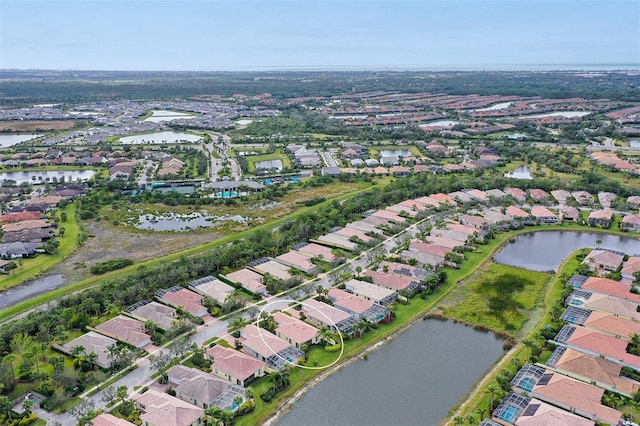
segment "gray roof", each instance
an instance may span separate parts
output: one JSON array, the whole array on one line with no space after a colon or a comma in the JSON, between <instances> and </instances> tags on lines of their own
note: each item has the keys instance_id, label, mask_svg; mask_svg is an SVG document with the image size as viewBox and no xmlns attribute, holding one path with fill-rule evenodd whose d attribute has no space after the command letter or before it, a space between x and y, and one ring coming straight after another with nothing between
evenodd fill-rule
<instances>
[{"instance_id":1,"label":"gray roof","mask_svg":"<svg viewBox=\"0 0 640 426\"><path fill-rule=\"evenodd\" d=\"M228 190L237 189L244 185L250 189L259 190L266 188L262 183L246 180L241 181L221 181L209 183L204 185L205 187L210 188L216 190Z\"/></svg>"}]
</instances>

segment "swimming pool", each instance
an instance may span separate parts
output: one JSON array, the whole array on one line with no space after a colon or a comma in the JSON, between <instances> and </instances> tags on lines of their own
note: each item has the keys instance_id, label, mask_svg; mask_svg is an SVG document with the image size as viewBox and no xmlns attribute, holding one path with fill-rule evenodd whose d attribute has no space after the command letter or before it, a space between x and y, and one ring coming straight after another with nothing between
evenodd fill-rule
<instances>
[{"instance_id":1,"label":"swimming pool","mask_svg":"<svg viewBox=\"0 0 640 426\"><path fill-rule=\"evenodd\" d=\"M505 421L508 422L512 423L517 415L519 410L519 408L515 406L510 405L506 407L505 407L503 411L499 416L500 419Z\"/></svg>"}]
</instances>

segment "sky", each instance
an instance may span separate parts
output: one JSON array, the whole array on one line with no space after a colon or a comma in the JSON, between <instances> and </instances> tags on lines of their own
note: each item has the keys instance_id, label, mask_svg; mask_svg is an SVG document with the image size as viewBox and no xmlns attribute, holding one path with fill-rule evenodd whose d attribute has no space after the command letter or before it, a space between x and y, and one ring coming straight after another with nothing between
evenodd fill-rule
<instances>
[{"instance_id":1,"label":"sky","mask_svg":"<svg viewBox=\"0 0 640 426\"><path fill-rule=\"evenodd\" d=\"M0 0L0 69L11 69L198 71L264 70L464 70L640 68L640 0L499 0L495 1L481 0L307 0L271 1L219 0L72 0Z\"/></svg>"}]
</instances>

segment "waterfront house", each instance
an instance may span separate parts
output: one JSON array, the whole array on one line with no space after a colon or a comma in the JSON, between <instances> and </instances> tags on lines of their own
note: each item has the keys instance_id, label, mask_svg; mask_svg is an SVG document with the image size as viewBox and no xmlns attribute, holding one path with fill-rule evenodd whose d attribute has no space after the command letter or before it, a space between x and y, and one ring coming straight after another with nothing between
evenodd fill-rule
<instances>
[{"instance_id":1,"label":"waterfront house","mask_svg":"<svg viewBox=\"0 0 640 426\"><path fill-rule=\"evenodd\" d=\"M410 296L416 293L420 288L420 282L410 277L393 273L388 273L370 270L365 270L364 275L372 278L374 284L378 285L385 288L399 292L403 292Z\"/></svg>"},{"instance_id":2,"label":"waterfront house","mask_svg":"<svg viewBox=\"0 0 640 426\"><path fill-rule=\"evenodd\" d=\"M501 425L509 426L513 425L524 426L559 425L574 426L593 426L594 422L533 398L528 397L511 391L503 400L493 412L491 419Z\"/></svg>"},{"instance_id":3,"label":"waterfront house","mask_svg":"<svg viewBox=\"0 0 640 426\"><path fill-rule=\"evenodd\" d=\"M491 222L483 217L470 215L466 214L459 215L459 223L470 226L480 229L486 228Z\"/></svg>"},{"instance_id":4,"label":"waterfront house","mask_svg":"<svg viewBox=\"0 0 640 426\"><path fill-rule=\"evenodd\" d=\"M632 319L636 321L640 321L640 313L636 310L640 304L636 302L617 296L585 290L581 290L578 292L574 292L567 297L566 301L567 305L571 305L581 307L592 310L613 313L619 316Z\"/></svg>"},{"instance_id":5,"label":"waterfront house","mask_svg":"<svg viewBox=\"0 0 640 426\"><path fill-rule=\"evenodd\" d=\"M389 310L385 307L372 301L362 298L346 291L335 288L331 288L328 293L328 297L336 308L344 311L358 319L364 319L370 323L375 324L385 320L389 318L391 314Z\"/></svg>"},{"instance_id":6,"label":"waterfront house","mask_svg":"<svg viewBox=\"0 0 640 426\"><path fill-rule=\"evenodd\" d=\"M352 326L359 322L352 315L336 308L323 302L318 301L314 299L307 299L302 309L306 317L306 321L319 328L326 327L333 332L340 332L348 335L352 333Z\"/></svg>"},{"instance_id":7,"label":"waterfront house","mask_svg":"<svg viewBox=\"0 0 640 426\"><path fill-rule=\"evenodd\" d=\"M461 242L465 244L469 238L469 234L463 232L455 231L448 229L433 228L430 232L430 236L435 237L444 238Z\"/></svg>"},{"instance_id":8,"label":"waterfront house","mask_svg":"<svg viewBox=\"0 0 640 426\"><path fill-rule=\"evenodd\" d=\"M441 257L443 260L447 254L453 251L453 248L449 246L446 246L435 243L424 243L420 241L415 240L410 243L408 250L409 251L417 252L431 255Z\"/></svg>"},{"instance_id":9,"label":"waterfront house","mask_svg":"<svg viewBox=\"0 0 640 426\"><path fill-rule=\"evenodd\" d=\"M345 290L355 295L374 302L380 305L386 305L387 303L391 303L395 301L397 297L397 293L396 291L384 288L371 283L354 279L350 279L344 283L345 285Z\"/></svg>"},{"instance_id":10,"label":"waterfront house","mask_svg":"<svg viewBox=\"0 0 640 426\"><path fill-rule=\"evenodd\" d=\"M531 215L530 214L523 210L515 206L508 206L505 211L505 213L513 219L522 218L522 219L527 218Z\"/></svg>"},{"instance_id":11,"label":"waterfront house","mask_svg":"<svg viewBox=\"0 0 640 426\"><path fill-rule=\"evenodd\" d=\"M273 334L265 329L259 328L252 324L249 324L240 329L240 337L238 340L242 346L242 351L267 364L267 366L275 370L280 370L287 364L295 364L304 356L302 352L294 346Z\"/></svg>"},{"instance_id":12,"label":"waterfront house","mask_svg":"<svg viewBox=\"0 0 640 426\"><path fill-rule=\"evenodd\" d=\"M305 344L309 345L319 343L318 334L318 329L304 322L299 319L281 312L276 312L272 315L276 324L275 335L298 348Z\"/></svg>"},{"instance_id":13,"label":"waterfront house","mask_svg":"<svg viewBox=\"0 0 640 426\"><path fill-rule=\"evenodd\" d=\"M612 220L614 216L613 211L609 210L596 210L598 211L593 211L589 214L587 222L589 226L599 226L605 228L609 228Z\"/></svg>"},{"instance_id":14,"label":"waterfront house","mask_svg":"<svg viewBox=\"0 0 640 426\"><path fill-rule=\"evenodd\" d=\"M545 207L541 206L534 206L531 211L531 213L536 219L539 223L544 224L555 224L559 222L558 216Z\"/></svg>"},{"instance_id":15,"label":"waterfront house","mask_svg":"<svg viewBox=\"0 0 640 426\"><path fill-rule=\"evenodd\" d=\"M620 229L633 232L640 232L640 215L625 215L620 223Z\"/></svg>"},{"instance_id":16,"label":"waterfront house","mask_svg":"<svg viewBox=\"0 0 640 426\"><path fill-rule=\"evenodd\" d=\"M245 387L252 383L254 380L265 375L266 363L244 353L218 344L207 350L207 355L212 362L211 371L215 375L238 385Z\"/></svg>"},{"instance_id":17,"label":"waterfront house","mask_svg":"<svg viewBox=\"0 0 640 426\"><path fill-rule=\"evenodd\" d=\"M140 419L145 426L198 426L203 424L204 410L170 395L153 389L150 389L146 392L134 397L135 407L142 413Z\"/></svg>"},{"instance_id":18,"label":"waterfront house","mask_svg":"<svg viewBox=\"0 0 640 426\"><path fill-rule=\"evenodd\" d=\"M559 215L562 221L577 221L580 217L580 212L576 207L570 206L566 206L559 209Z\"/></svg>"},{"instance_id":19,"label":"waterfront house","mask_svg":"<svg viewBox=\"0 0 640 426\"><path fill-rule=\"evenodd\" d=\"M594 249L586 256L582 262L582 264L587 265L589 269L601 275L610 272L616 271L622 263L624 256L621 254L607 250L599 249Z\"/></svg>"}]
</instances>

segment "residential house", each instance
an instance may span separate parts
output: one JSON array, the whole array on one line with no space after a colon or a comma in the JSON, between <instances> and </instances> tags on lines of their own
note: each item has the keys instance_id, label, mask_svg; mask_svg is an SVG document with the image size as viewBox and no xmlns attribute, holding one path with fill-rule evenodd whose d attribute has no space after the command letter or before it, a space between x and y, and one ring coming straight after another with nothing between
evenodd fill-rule
<instances>
[{"instance_id":1,"label":"residential house","mask_svg":"<svg viewBox=\"0 0 640 426\"><path fill-rule=\"evenodd\" d=\"M529 217L530 215L529 213L515 206L510 206L506 207L505 214L509 215L512 219L524 219Z\"/></svg>"},{"instance_id":2,"label":"residential house","mask_svg":"<svg viewBox=\"0 0 640 426\"><path fill-rule=\"evenodd\" d=\"M555 190L551 191L551 194L554 199L561 205L565 205L571 196L571 193L568 191L560 189L561 190Z\"/></svg>"},{"instance_id":3,"label":"residential house","mask_svg":"<svg viewBox=\"0 0 640 426\"><path fill-rule=\"evenodd\" d=\"M382 269L383 272L388 272L413 278L420 281L423 281L428 278L431 274L423 269L418 267L396 262L382 261L379 265L378 269Z\"/></svg>"},{"instance_id":4,"label":"residential house","mask_svg":"<svg viewBox=\"0 0 640 426\"><path fill-rule=\"evenodd\" d=\"M554 352L549 358L546 364L548 368L587 383L594 383L596 386L613 388L627 396L634 396L640 389L640 383L625 377L620 376L621 366L611 361L595 356L576 351L575 350L559 346L555 348Z\"/></svg>"},{"instance_id":5,"label":"residential house","mask_svg":"<svg viewBox=\"0 0 640 426\"><path fill-rule=\"evenodd\" d=\"M481 213L484 218L489 221L493 223L509 222L511 220L511 216L507 215L505 209L505 215L498 209L492 208L488 209L484 208Z\"/></svg>"},{"instance_id":6,"label":"residential house","mask_svg":"<svg viewBox=\"0 0 640 426\"><path fill-rule=\"evenodd\" d=\"M599 274L603 274L615 271L619 268L622 263L624 256L618 253L612 251L600 249L594 249L585 257L581 264L588 265L589 269Z\"/></svg>"},{"instance_id":7,"label":"residential house","mask_svg":"<svg viewBox=\"0 0 640 426\"><path fill-rule=\"evenodd\" d=\"M191 315L199 318L204 317L208 313L207 309L204 305L204 296L195 292L186 289L178 286L175 286L170 288L158 290L155 295L162 301L176 308L182 308Z\"/></svg>"},{"instance_id":8,"label":"residential house","mask_svg":"<svg viewBox=\"0 0 640 426\"><path fill-rule=\"evenodd\" d=\"M282 264L270 258L263 258L249 262L248 266L255 270L255 271L264 275L268 274L273 277L280 280L287 280L292 278L289 267Z\"/></svg>"},{"instance_id":9,"label":"residential house","mask_svg":"<svg viewBox=\"0 0 640 426\"><path fill-rule=\"evenodd\" d=\"M460 191L456 191L448 194L453 199L462 203L467 203L471 201L475 200L475 198L468 194L464 192Z\"/></svg>"},{"instance_id":10,"label":"residential house","mask_svg":"<svg viewBox=\"0 0 640 426\"><path fill-rule=\"evenodd\" d=\"M551 198L550 194L545 191L541 189L535 188L536 189L531 189L529 190L529 194L534 201L539 202L550 200Z\"/></svg>"},{"instance_id":11,"label":"residential house","mask_svg":"<svg viewBox=\"0 0 640 426\"><path fill-rule=\"evenodd\" d=\"M597 226L605 228L609 228L612 221L614 215L612 210L596 210L598 211L593 211L589 214L587 222L589 226Z\"/></svg>"},{"instance_id":12,"label":"residential house","mask_svg":"<svg viewBox=\"0 0 640 426\"><path fill-rule=\"evenodd\" d=\"M39 250L41 243L15 242L10 243L0 243L0 258L5 259L10 259L27 258L35 255Z\"/></svg>"},{"instance_id":13,"label":"residential house","mask_svg":"<svg viewBox=\"0 0 640 426\"><path fill-rule=\"evenodd\" d=\"M142 413L140 417L143 426L198 426L203 424L204 410L170 395L150 388L146 392L134 397L135 407Z\"/></svg>"},{"instance_id":14,"label":"residential house","mask_svg":"<svg viewBox=\"0 0 640 426\"><path fill-rule=\"evenodd\" d=\"M277 325L275 332L276 336L295 346L296 348L300 349L302 345L309 345L319 343L318 333L318 329L310 325L299 319L281 312L275 312L273 315L274 320Z\"/></svg>"},{"instance_id":15,"label":"residential house","mask_svg":"<svg viewBox=\"0 0 640 426\"><path fill-rule=\"evenodd\" d=\"M415 264L420 266L426 270L433 270L443 266L445 262L445 257L422 252L415 250L402 250L399 254L402 261L407 262L415 262Z\"/></svg>"},{"instance_id":16,"label":"residential house","mask_svg":"<svg viewBox=\"0 0 640 426\"><path fill-rule=\"evenodd\" d=\"M317 238L317 241L332 247L340 248L345 250L352 251L358 247L357 243L350 241L349 237L348 237L334 233L328 233ZM383 222L387 223L386 221Z\"/></svg>"},{"instance_id":17,"label":"residential house","mask_svg":"<svg viewBox=\"0 0 640 426\"><path fill-rule=\"evenodd\" d=\"M488 220L479 216L475 216L466 214L461 214L459 217L459 222L464 225L472 226L479 229L482 229L488 226L491 222Z\"/></svg>"},{"instance_id":18,"label":"residential house","mask_svg":"<svg viewBox=\"0 0 640 426\"><path fill-rule=\"evenodd\" d=\"M399 292L403 292L410 296L419 291L421 286L419 281L406 276L393 273L387 273L379 271L366 270L364 273L365 276L369 276L373 279L373 283L382 287Z\"/></svg>"},{"instance_id":19,"label":"residential house","mask_svg":"<svg viewBox=\"0 0 640 426\"><path fill-rule=\"evenodd\" d=\"M488 202L489 198L488 194L484 191L476 189L467 189L467 190L462 191L471 196L480 202Z\"/></svg>"},{"instance_id":20,"label":"residential house","mask_svg":"<svg viewBox=\"0 0 640 426\"><path fill-rule=\"evenodd\" d=\"M150 320L156 323L164 330L169 330L176 318L176 310L173 308L154 301L142 301L128 307L124 310L131 316L145 322Z\"/></svg>"},{"instance_id":21,"label":"residential house","mask_svg":"<svg viewBox=\"0 0 640 426\"><path fill-rule=\"evenodd\" d=\"M390 167L389 172L393 175L397 177L405 177L409 175L410 173L410 169L404 166L400 166L396 165L397 166Z\"/></svg>"},{"instance_id":22,"label":"residential house","mask_svg":"<svg viewBox=\"0 0 640 426\"><path fill-rule=\"evenodd\" d=\"M308 275L315 275L318 271L318 267L310 261L310 258L297 252L292 250L276 257L275 260L280 263L286 266L286 267L298 269Z\"/></svg>"},{"instance_id":23,"label":"residential house","mask_svg":"<svg viewBox=\"0 0 640 426\"><path fill-rule=\"evenodd\" d=\"M95 330L103 335L111 337L131 345L138 348L142 348L151 343L151 337L145 330L145 323L135 319L123 315L119 315L111 319L96 326Z\"/></svg>"},{"instance_id":24,"label":"residential house","mask_svg":"<svg viewBox=\"0 0 640 426\"><path fill-rule=\"evenodd\" d=\"M594 200L593 195L588 192L584 191L573 191L571 194L576 201L580 204L588 204L593 203Z\"/></svg>"},{"instance_id":25,"label":"residential house","mask_svg":"<svg viewBox=\"0 0 640 426\"><path fill-rule=\"evenodd\" d=\"M343 290L336 288L331 288L328 293L328 297L336 308L344 311L358 319L363 319L373 324L376 324L389 319L392 313L384 306L365 299Z\"/></svg>"},{"instance_id":26,"label":"residential house","mask_svg":"<svg viewBox=\"0 0 640 426\"><path fill-rule=\"evenodd\" d=\"M636 232L640 232L640 215L625 215L620 223L620 228L627 231Z\"/></svg>"},{"instance_id":27,"label":"residential house","mask_svg":"<svg viewBox=\"0 0 640 426\"><path fill-rule=\"evenodd\" d=\"M252 324L249 324L240 329L240 338L237 339L242 346L242 351L266 363L267 366L275 370L280 370L287 364L296 364L304 355L299 349L268 331L265 329L259 328Z\"/></svg>"},{"instance_id":28,"label":"residential house","mask_svg":"<svg viewBox=\"0 0 640 426\"><path fill-rule=\"evenodd\" d=\"M263 283L263 276L249 269L244 268L237 271L228 274L224 276L224 277L233 282L240 284L244 288L255 294L266 295L267 291L266 287Z\"/></svg>"},{"instance_id":29,"label":"residential house","mask_svg":"<svg viewBox=\"0 0 640 426\"><path fill-rule=\"evenodd\" d=\"M334 233L339 235L343 235L351 239L355 239L359 242L361 241L366 243L374 239L368 235L367 236L367 232L357 229L353 228L347 225L347 226L334 231Z\"/></svg>"},{"instance_id":30,"label":"residential house","mask_svg":"<svg viewBox=\"0 0 640 426\"><path fill-rule=\"evenodd\" d=\"M523 190L518 188L507 188L506 187L505 192L515 198L517 201L522 202L526 201L527 197L527 193Z\"/></svg>"},{"instance_id":31,"label":"residential house","mask_svg":"<svg viewBox=\"0 0 640 426\"><path fill-rule=\"evenodd\" d=\"M584 290L573 293L567 297L566 304L585 308L591 310L613 313L622 317L632 319L636 321L640 321L640 312L636 311L639 305L638 303L624 298L607 294Z\"/></svg>"},{"instance_id":32,"label":"residential house","mask_svg":"<svg viewBox=\"0 0 640 426\"><path fill-rule=\"evenodd\" d=\"M92 422L92 426L135 426L135 424L123 419L114 416L108 413L103 413L95 417Z\"/></svg>"},{"instance_id":33,"label":"residential house","mask_svg":"<svg viewBox=\"0 0 640 426\"><path fill-rule=\"evenodd\" d=\"M580 290L586 290L592 292L611 295L632 301L636 303L640 303L640 295L631 292L632 286L606 278L600 277L589 277L582 286ZM620 258L620 263L623 261Z\"/></svg>"},{"instance_id":34,"label":"residential house","mask_svg":"<svg viewBox=\"0 0 640 426\"><path fill-rule=\"evenodd\" d=\"M531 210L531 215L535 217L538 222L542 224L557 224L559 221L558 216L545 207L541 206L534 206Z\"/></svg>"},{"instance_id":35,"label":"residential house","mask_svg":"<svg viewBox=\"0 0 640 426\"><path fill-rule=\"evenodd\" d=\"M354 279L350 279L344 283L345 285L345 290L355 295L374 302L383 306L396 300L397 296L397 292L396 291L384 288L371 283Z\"/></svg>"},{"instance_id":36,"label":"residential house","mask_svg":"<svg viewBox=\"0 0 640 426\"><path fill-rule=\"evenodd\" d=\"M202 295L213 299L220 305L224 304L228 297L235 292L235 288L212 276L206 276L204 277L189 283L189 288L195 292L199 293L198 297L184 293L194 303L201 305L203 305L204 301ZM197 306L193 306L192 309L199 312L201 311ZM169 298L175 299L177 296L169 296Z\"/></svg>"},{"instance_id":37,"label":"residential house","mask_svg":"<svg viewBox=\"0 0 640 426\"><path fill-rule=\"evenodd\" d=\"M299 243L291 248L307 256L314 257L318 257L326 261L331 261L335 259L335 256L330 248L318 244L312 243Z\"/></svg>"},{"instance_id":38,"label":"residential house","mask_svg":"<svg viewBox=\"0 0 640 426\"><path fill-rule=\"evenodd\" d=\"M608 209L611 207L611 203L618 197L615 193L607 192L599 192L598 195L598 199L603 209Z\"/></svg>"},{"instance_id":39,"label":"residential house","mask_svg":"<svg viewBox=\"0 0 640 426\"><path fill-rule=\"evenodd\" d=\"M492 420L501 425L510 426L510 425L527 426L555 425L578 426L593 426L594 422L582 417L536 399L525 396L514 392L509 392L491 415Z\"/></svg>"},{"instance_id":40,"label":"residential house","mask_svg":"<svg viewBox=\"0 0 640 426\"><path fill-rule=\"evenodd\" d=\"M509 196L510 195L505 192L498 189L491 189L486 191L487 195L495 200L500 200L508 198Z\"/></svg>"},{"instance_id":41,"label":"residential house","mask_svg":"<svg viewBox=\"0 0 640 426\"><path fill-rule=\"evenodd\" d=\"M603 389L554 372L530 365L525 365L516 375L512 381L513 389L517 392L522 392L571 412L596 421L613 425L617 425L621 418L622 413L612 408L602 405L601 401L604 393Z\"/></svg>"},{"instance_id":42,"label":"residential house","mask_svg":"<svg viewBox=\"0 0 640 426\"><path fill-rule=\"evenodd\" d=\"M432 228L430 232L430 236L433 237L444 238L461 242L465 245L469 238L469 234L462 232L455 231L448 229Z\"/></svg>"},{"instance_id":43,"label":"residential house","mask_svg":"<svg viewBox=\"0 0 640 426\"><path fill-rule=\"evenodd\" d=\"M110 358L109 349L117 344L116 340L102 335L92 331L90 331L63 345L54 345L54 348L70 355L75 347L80 347L84 348L85 356L94 353L97 357L95 364L102 368L109 368L112 363L112 359Z\"/></svg>"},{"instance_id":44,"label":"residential house","mask_svg":"<svg viewBox=\"0 0 640 426\"><path fill-rule=\"evenodd\" d=\"M258 378L265 375L266 363L242 352L220 345L216 345L206 351L209 358L212 362L211 368L211 372L217 376L241 386L246 387Z\"/></svg>"},{"instance_id":45,"label":"residential house","mask_svg":"<svg viewBox=\"0 0 640 426\"><path fill-rule=\"evenodd\" d=\"M627 198L627 204L631 205L637 209L640 208L640 196L631 196Z\"/></svg>"},{"instance_id":46,"label":"residential house","mask_svg":"<svg viewBox=\"0 0 640 426\"><path fill-rule=\"evenodd\" d=\"M622 281L628 284L632 283L635 279L634 274L640 271L640 257L636 256L631 256L624 262L621 271L622 277Z\"/></svg>"},{"instance_id":47,"label":"residential house","mask_svg":"<svg viewBox=\"0 0 640 426\"><path fill-rule=\"evenodd\" d=\"M302 310L306 317L306 321L319 328L326 327L333 332L339 332L348 335L352 333L352 327L359 321L350 314L325 303L312 299L307 299L302 307Z\"/></svg>"},{"instance_id":48,"label":"residential house","mask_svg":"<svg viewBox=\"0 0 640 426\"><path fill-rule=\"evenodd\" d=\"M562 221L578 221L581 215L580 216L580 212L576 207L570 206L566 206L559 209L559 214Z\"/></svg>"},{"instance_id":49,"label":"residential house","mask_svg":"<svg viewBox=\"0 0 640 426\"><path fill-rule=\"evenodd\" d=\"M187 367L183 365L175 365L167 370L167 374L170 386L175 390L177 398L206 410L207 408L217 407L225 410L232 411L236 409L238 404L233 400L237 398L244 400L245 396L245 389L238 385L197 369Z\"/></svg>"},{"instance_id":50,"label":"residential house","mask_svg":"<svg viewBox=\"0 0 640 426\"><path fill-rule=\"evenodd\" d=\"M457 204L454 198L446 194L440 193L435 193L437 194L433 194L429 195L429 198L439 201L442 204L456 205Z\"/></svg>"}]
</instances>

